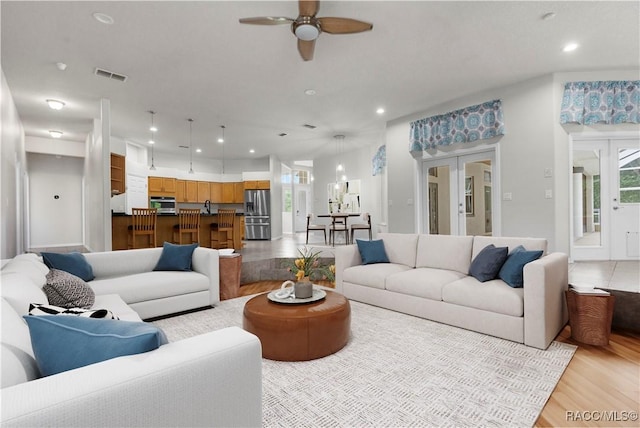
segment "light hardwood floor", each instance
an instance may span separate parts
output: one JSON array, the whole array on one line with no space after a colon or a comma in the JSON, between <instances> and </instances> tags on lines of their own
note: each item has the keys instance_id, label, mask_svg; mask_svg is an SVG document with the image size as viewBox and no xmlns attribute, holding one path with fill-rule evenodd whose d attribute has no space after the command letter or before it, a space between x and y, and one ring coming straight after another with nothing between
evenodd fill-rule
<instances>
[{"instance_id":1,"label":"light hardwood floor","mask_svg":"<svg viewBox=\"0 0 640 428\"><path fill-rule=\"evenodd\" d=\"M637 416L640 409L640 334L627 331L613 331L608 346L594 346L582 344L570 338L570 327L566 326L555 340L579 346L575 354L545 406L535 426L542 427L633 427L640 426ZM263 281L240 286L240 296L248 295L280 288L282 281ZM637 420L630 420L634 413ZM321 285L332 286L326 282Z\"/></svg>"}]
</instances>

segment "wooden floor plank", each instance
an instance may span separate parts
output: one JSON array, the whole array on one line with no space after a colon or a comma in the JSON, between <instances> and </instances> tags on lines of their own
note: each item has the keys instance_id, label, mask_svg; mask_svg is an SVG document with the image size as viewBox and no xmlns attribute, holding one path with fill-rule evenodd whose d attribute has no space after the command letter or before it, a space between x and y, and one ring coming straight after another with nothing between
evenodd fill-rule
<instances>
[{"instance_id":1,"label":"wooden floor plank","mask_svg":"<svg viewBox=\"0 0 640 428\"><path fill-rule=\"evenodd\" d=\"M566 326L555 340L579 346L576 352L534 426L541 427L639 427L640 423L637 419L640 408L640 334L628 331L613 331L608 346L595 346L579 343L572 339L570 327ZM282 281L263 281L256 283L241 285L239 295L248 295L280 288ZM603 412L607 412L614 420L602 420ZM322 285L331 287L332 283L324 282ZM635 420L630 419L635 411Z\"/></svg>"}]
</instances>

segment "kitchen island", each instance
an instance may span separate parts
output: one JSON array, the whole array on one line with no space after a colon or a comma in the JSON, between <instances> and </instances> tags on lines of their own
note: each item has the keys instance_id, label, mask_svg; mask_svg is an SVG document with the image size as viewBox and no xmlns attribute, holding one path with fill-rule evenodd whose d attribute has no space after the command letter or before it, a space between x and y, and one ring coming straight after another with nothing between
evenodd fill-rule
<instances>
[{"instance_id":1,"label":"kitchen island","mask_svg":"<svg viewBox=\"0 0 640 428\"><path fill-rule=\"evenodd\" d=\"M112 213L112 250L122 250L127 249L128 239L128 228L131 224L131 216L123 213ZM178 216L175 214L160 214L157 219L156 242L157 246L162 246L165 241L169 242L173 242L173 227L178 224ZM200 246L211 248L210 229L211 223L215 223L217 218L217 214L206 214L201 214L199 241ZM244 236L244 213L236 213L233 229L233 242L235 250L241 250Z\"/></svg>"}]
</instances>

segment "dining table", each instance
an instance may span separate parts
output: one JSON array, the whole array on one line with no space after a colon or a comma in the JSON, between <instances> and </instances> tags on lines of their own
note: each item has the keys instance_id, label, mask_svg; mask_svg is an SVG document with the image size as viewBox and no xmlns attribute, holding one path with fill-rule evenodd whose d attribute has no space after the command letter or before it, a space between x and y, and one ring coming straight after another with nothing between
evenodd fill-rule
<instances>
[{"instance_id":1,"label":"dining table","mask_svg":"<svg viewBox=\"0 0 640 428\"><path fill-rule=\"evenodd\" d=\"M349 240L348 225L348 217L358 217L362 215L361 213L353 213L335 212L337 213L321 214L317 215L317 217L322 218L331 218L331 223L335 231L335 224L344 222L344 227L346 231L345 234L345 243L346 245L350 244ZM333 242L335 246L335 232L333 236ZM343 229L337 229L340 231Z\"/></svg>"}]
</instances>

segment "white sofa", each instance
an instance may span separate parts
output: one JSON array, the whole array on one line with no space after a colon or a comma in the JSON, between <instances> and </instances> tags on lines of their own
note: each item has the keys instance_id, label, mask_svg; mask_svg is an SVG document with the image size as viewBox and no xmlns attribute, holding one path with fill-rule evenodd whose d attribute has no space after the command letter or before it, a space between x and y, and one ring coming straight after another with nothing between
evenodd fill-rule
<instances>
[{"instance_id":1,"label":"white sofa","mask_svg":"<svg viewBox=\"0 0 640 428\"><path fill-rule=\"evenodd\" d=\"M259 426L261 422L261 346L257 337L239 328L228 328L164 345L150 352L116 358L45 377L40 377L31 345L29 330L22 316L28 314L29 303L48 303L42 288L48 269L35 254L24 254L8 261L0 272L2 388L0 392L1 407L0 426L120 427L131 426L161 427L166 426ZM97 278L89 283L97 294L94 308L109 309L122 320L141 321L137 309L147 317L161 315L194 307L207 306L218 302L218 251L197 248L193 256L193 267L197 272L150 272L162 249L136 250L86 254ZM125 300L117 294L104 293L121 292Z\"/></svg>"},{"instance_id":2,"label":"white sofa","mask_svg":"<svg viewBox=\"0 0 640 428\"><path fill-rule=\"evenodd\" d=\"M568 320L564 293L568 286L568 256L561 253L547 254L547 243L545 239L478 236L456 236L380 233L390 263L362 265L360 254L356 245L336 247L336 289L350 299L510 340L545 350ZM482 283L468 275L471 262L481 250L490 244L500 247L508 246L510 251L520 244L528 250L543 250L543 257L524 266L524 288L512 288L499 278Z\"/></svg>"}]
</instances>

